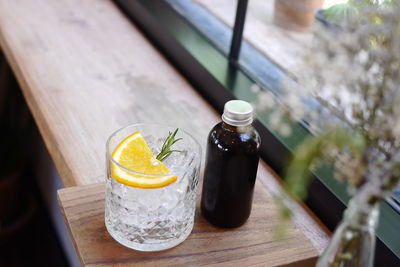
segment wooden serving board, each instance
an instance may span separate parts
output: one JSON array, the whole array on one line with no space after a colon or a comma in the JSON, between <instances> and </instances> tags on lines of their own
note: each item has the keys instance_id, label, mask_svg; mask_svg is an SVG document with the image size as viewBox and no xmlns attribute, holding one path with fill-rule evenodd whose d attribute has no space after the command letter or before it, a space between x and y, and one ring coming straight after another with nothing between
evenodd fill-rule
<instances>
[{"instance_id":1,"label":"wooden serving board","mask_svg":"<svg viewBox=\"0 0 400 267\"><path fill-rule=\"evenodd\" d=\"M202 216L197 206L194 229L188 239L176 247L165 251L157 252L140 252L125 247L114 241L105 228L104 219L104 183L66 188L58 191L59 202L65 217L66 222L73 237L75 247L83 266L130 266L134 265L143 266L198 266L202 265L221 266L313 266L318 253L301 231L293 226L289 227L287 236L280 240L275 240L273 229L277 222L276 208L271 201L271 197L263 187L257 181L254 199L252 213L248 221L244 226L234 229L220 229L209 224Z\"/></svg>"}]
</instances>

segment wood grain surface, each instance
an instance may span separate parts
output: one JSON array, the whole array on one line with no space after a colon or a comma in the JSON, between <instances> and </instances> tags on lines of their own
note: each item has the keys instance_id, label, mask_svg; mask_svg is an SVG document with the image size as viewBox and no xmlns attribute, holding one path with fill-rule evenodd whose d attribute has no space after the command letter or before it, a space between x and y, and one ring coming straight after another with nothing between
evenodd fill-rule
<instances>
[{"instance_id":1,"label":"wood grain surface","mask_svg":"<svg viewBox=\"0 0 400 267\"><path fill-rule=\"evenodd\" d=\"M188 83L122 14L110 0L0 0L0 45L18 80L44 141L65 186L87 185L104 181L105 165L105 142L109 135L117 129L128 124L138 122L159 122L183 128L194 135L204 147L207 134L214 124L220 120L220 116ZM294 219L297 227L309 238L319 252L327 245L328 237L319 224L301 207L295 204L297 208ZM265 187L274 194L280 192L279 182L263 161L259 169L259 179ZM67 219L72 220L79 215L72 213L73 217ZM93 243L99 237L93 235Z\"/></svg>"},{"instance_id":2,"label":"wood grain surface","mask_svg":"<svg viewBox=\"0 0 400 267\"><path fill-rule=\"evenodd\" d=\"M174 248L160 252L143 252L135 251L125 247L114 241L107 231L104 224L104 183L91 185L74 187L59 190L59 201L64 213L83 266L130 266L136 264L140 266L270 266L313 266L318 253L301 231L293 226L289 228L286 236L279 240L274 238L273 230L277 222L276 209L270 197L260 184L257 184L254 199L252 213L247 223L241 227L234 229L222 229L211 226L201 215L197 206L194 230L186 241Z\"/></svg>"},{"instance_id":3,"label":"wood grain surface","mask_svg":"<svg viewBox=\"0 0 400 267\"><path fill-rule=\"evenodd\" d=\"M109 0L20 0L16 1L0 0L0 43L18 79L47 147L66 186L88 184L101 181L104 172L105 152L105 143L109 135L120 127L137 122L156 122L173 125L188 130L199 140L205 140L209 130L219 119L216 113L158 52Z\"/></svg>"},{"instance_id":4,"label":"wood grain surface","mask_svg":"<svg viewBox=\"0 0 400 267\"><path fill-rule=\"evenodd\" d=\"M302 53L309 43L312 37L312 33L293 31L284 29L274 24L273 20L274 8L274 0L251 0L248 3L244 33L244 38L251 44L276 64L294 76L300 71L303 64L301 56ZM193 0L206 8L228 26L233 27L236 9L236 4L231 0ZM297 1L293 1L295 5Z\"/></svg>"}]
</instances>

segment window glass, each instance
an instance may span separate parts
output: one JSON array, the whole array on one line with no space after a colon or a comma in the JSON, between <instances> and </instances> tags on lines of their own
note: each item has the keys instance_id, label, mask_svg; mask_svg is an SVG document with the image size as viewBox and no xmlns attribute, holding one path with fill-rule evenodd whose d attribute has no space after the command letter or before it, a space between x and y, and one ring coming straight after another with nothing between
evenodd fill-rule
<instances>
[{"instance_id":1,"label":"window glass","mask_svg":"<svg viewBox=\"0 0 400 267\"><path fill-rule=\"evenodd\" d=\"M295 73L297 69L301 64L298 56L311 37L311 33L304 31L298 31L287 29L277 26L274 22L275 0L253 0L248 2L248 6L244 31L243 35L245 40L253 47L285 71L291 73ZM233 22L231 19L236 11L236 4L231 4L237 1L227 0L218 0L218 8L214 8L216 1L210 0L195 0L209 10L220 20L232 28ZM294 8L300 8L296 7L300 1L290 1L294 3ZM244 60L243 53L241 59Z\"/></svg>"},{"instance_id":2,"label":"window glass","mask_svg":"<svg viewBox=\"0 0 400 267\"><path fill-rule=\"evenodd\" d=\"M274 91L278 91L282 81L289 76L295 79L304 64L300 55L313 38L311 29L315 16L315 12L320 8L327 8L335 4L347 2L347 0L260 0L250 0L247 7L245 27L243 34L243 40L239 60L240 66L250 77L264 88ZM235 20L237 1L229 0L165 0L198 30L206 36L223 54L228 55L232 36L232 31ZM397 209L400 202L400 189L395 192L394 199L390 203ZM306 7L307 3L311 6Z\"/></svg>"}]
</instances>

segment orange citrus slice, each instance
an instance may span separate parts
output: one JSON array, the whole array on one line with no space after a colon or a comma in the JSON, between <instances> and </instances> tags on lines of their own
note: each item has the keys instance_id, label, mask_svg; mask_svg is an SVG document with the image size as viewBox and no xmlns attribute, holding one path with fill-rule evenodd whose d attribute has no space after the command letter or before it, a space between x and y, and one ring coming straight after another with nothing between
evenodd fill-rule
<instances>
[{"instance_id":1,"label":"orange citrus slice","mask_svg":"<svg viewBox=\"0 0 400 267\"><path fill-rule=\"evenodd\" d=\"M129 172L113 163L111 167L111 177L121 183L130 186L141 188L160 188L169 185L177 180L177 176L169 175L170 171L161 161L157 160L140 132L136 132L125 139L117 146L112 154L113 159L122 166L128 169L140 173ZM148 175L141 175L143 174L150 174ZM164 177L163 174L167 174Z\"/></svg>"}]
</instances>

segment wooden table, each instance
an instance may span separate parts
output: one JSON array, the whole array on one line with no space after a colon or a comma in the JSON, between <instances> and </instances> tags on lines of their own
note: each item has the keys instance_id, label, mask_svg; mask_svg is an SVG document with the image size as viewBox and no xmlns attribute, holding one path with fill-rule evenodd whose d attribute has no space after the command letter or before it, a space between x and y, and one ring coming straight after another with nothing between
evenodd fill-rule
<instances>
[{"instance_id":1,"label":"wooden table","mask_svg":"<svg viewBox=\"0 0 400 267\"><path fill-rule=\"evenodd\" d=\"M221 118L213 109L121 13L110 0L0 0L0 44L16 76L50 154L66 187L59 193L62 206L75 243L77 252L83 265L87 264L104 266L119 263L120 254L107 255L107 261L103 253L87 254L87 250L104 252L102 240L110 240L98 216L93 219L99 224L92 227L100 230L84 240L78 235L80 226L91 221L90 212L91 206L99 217L102 211L101 188L97 183L104 181L105 141L111 133L122 126L135 122L162 122L186 129L194 135L203 145L209 130ZM303 207L297 205L294 220L295 224L290 230L300 242L299 247L310 247L296 256L285 254L285 243L271 240L283 248L277 255L286 260L281 264L290 264L291 258L307 260L317 255L325 246L328 238L320 223L316 222ZM258 174L260 198L265 198L265 203L272 203L271 196L280 190L279 183L267 165L262 162ZM132 263L128 259L145 262L161 255L156 253L138 255L130 250L124 250L126 264ZM212 264L225 263L217 256L204 255ZM251 259L258 259L269 250L257 252ZM84 197L94 190L99 193L93 199ZM120 245L112 241L106 244L111 249ZM268 204L268 209L275 209L273 205ZM175 248L166 253L175 253ZM273 236L271 230L266 235ZM96 255L97 259L88 258Z\"/></svg>"}]
</instances>

